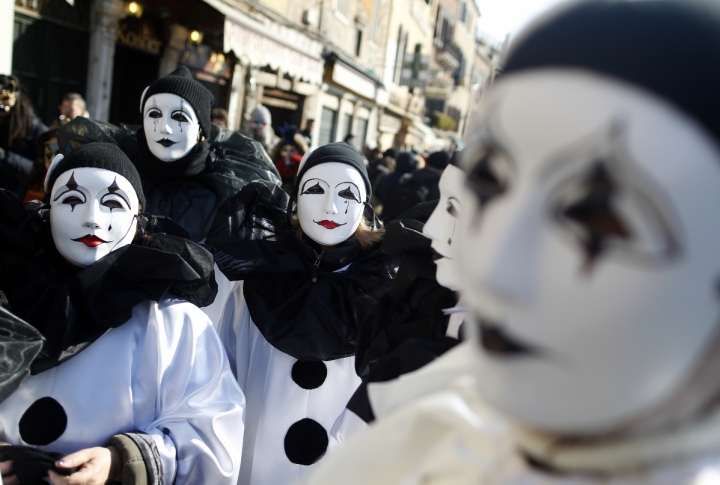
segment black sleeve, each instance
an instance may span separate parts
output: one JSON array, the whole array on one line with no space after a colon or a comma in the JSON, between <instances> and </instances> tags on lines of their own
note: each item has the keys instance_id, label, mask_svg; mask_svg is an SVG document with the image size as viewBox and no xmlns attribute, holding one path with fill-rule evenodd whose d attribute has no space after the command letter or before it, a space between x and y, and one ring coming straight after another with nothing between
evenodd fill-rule
<instances>
[{"instance_id":1,"label":"black sleeve","mask_svg":"<svg viewBox=\"0 0 720 485\"><path fill-rule=\"evenodd\" d=\"M7 150L5 159L0 162L3 166L6 172L16 175L19 179L28 176L31 172L33 168L33 161L18 154Z\"/></svg>"}]
</instances>

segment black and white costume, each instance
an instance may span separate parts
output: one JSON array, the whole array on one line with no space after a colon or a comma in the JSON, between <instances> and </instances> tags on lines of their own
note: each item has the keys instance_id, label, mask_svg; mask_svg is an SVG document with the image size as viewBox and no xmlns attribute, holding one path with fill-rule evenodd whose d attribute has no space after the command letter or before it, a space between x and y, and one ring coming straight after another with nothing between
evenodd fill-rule
<instances>
[{"instance_id":1,"label":"black and white costume","mask_svg":"<svg viewBox=\"0 0 720 485\"><path fill-rule=\"evenodd\" d=\"M218 266L230 281L243 280L241 292L233 292L225 307L219 330L238 381L248 400L245 437L240 483L258 485L294 482L308 472L333 444L328 433L360 382L355 370L354 357L359 325L391 285L398 262L381 252L376 243L364 249L355 238L325 249L305 236L299 236L288 219L289 197L279 187L261 183L251 183L222 207L208 239Z\"/></svg>"},{"instance_id":2,"label":"black and white costume","mask_svg":"<svg viewBox=\"0 0 720 485\"><path fill-rule=\"evenodd\" d=\"M244 398L230 370L220 341L207 316L197 306L211 303L216 293L211 254L190 241L160 234L117 248L86 267L75 266L59 253L47 217L54 210L38 202L24 206L8 192L0 191L0 290L6 295L9 309L30 323L46 339L41 352L33 361L30 374L10 397L0 404L0 441L64 455L110 442L120 449L129 442L142 456L148 483L235 483L239 469L239 455L242 444ZM49 179L72 173L67 190L80 195L64 203L77 204L93 195L83 188L79 172L91 167L127 176L138 192L140 203L144 202L137 175L129 161L115 145L90 144L77 149L56 167ZM112 185L107 194L121 193L117 185Z\"/></svg>"},{"instance_id":3,"label":"black and white costume","mask_svg":"<svg viewBox=\"0 0 720 485\"><path fill-rule=\"evenodd\" d=\"M346 410L333 427L332 433L335 439L342 443L357 433L375 419L367 388L370 383L389 381L416 370L426 365L458 343L458 328L448 330L451 317L443 311L455 307L457 300L455 292L438 284L430 239L423 234L423 225L438 205L437 201L420 204L388 224L382 243L383 252L401 257L398 271L391 290L383 296L373 311L360 328L355 366L363 381L349 402Z\"/></svg>"}]
</instances>

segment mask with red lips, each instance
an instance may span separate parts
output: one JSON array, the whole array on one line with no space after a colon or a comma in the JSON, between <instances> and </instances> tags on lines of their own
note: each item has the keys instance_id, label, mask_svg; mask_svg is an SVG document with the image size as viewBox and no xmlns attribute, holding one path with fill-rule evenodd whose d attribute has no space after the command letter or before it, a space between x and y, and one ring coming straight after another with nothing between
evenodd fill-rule
<instances>
[{"instance_id":1,"label":"mask with red lips","mask_svg":"<svg viewBox=\"0 0 720 485\"><path fill-rule=\"evenodd\" d=\"M353 235L359 226L363 213L366 190L363 178L357 170L348 164L336 162L330 162L314 166L305 172L299 184L297 207L298 220L305 235L322 246L333 246L345 241Z\"/></svg>"},{"instance_id":2,"label":"mask with red lips","mask_svg":"<svg viewBox=\"0 0 720 485\"><path fill-rule=\"evenodd\" d=\"M53 240L60 254L73 265L87 267L114 250L131 243L135 235L139 203L137 195L130 182L123 176L115 172L98 168L84 167L66 171L57 178L50 193L50 221Z\"/></svg>"}]
</instances>

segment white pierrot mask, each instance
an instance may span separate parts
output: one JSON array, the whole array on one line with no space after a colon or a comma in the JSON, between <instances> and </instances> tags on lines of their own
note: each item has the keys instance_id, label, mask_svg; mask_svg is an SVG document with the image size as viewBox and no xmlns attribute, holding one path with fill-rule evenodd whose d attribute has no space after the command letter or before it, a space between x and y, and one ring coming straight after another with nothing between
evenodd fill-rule
<instances>
[{"instance_id":1,"label":"white pierrot mask","mask_svg":"<svg viewBox=\"0 0 720 485\"><path fill-rule=\"evenodd\" d=\"M50 220L52 237L60 254L72 264L83 267L89 266L112 251L131 243L135 235L139 202L135 190L126 178L115 172L98 168L85 167L68 170L59 176L52 187L50 201Z\"/></svg>"},{"instance_id":2,"label":"white pierrot mask","mask_svg":"<svg viewBox=\"0 0 720 485\"><path fill-rule=\"evenodd\" d=\"M442 257L435 261L437 267L436 278L439 284L456 292L462 288L453 261L455 256L457 224L462 209L461 202L462 198L461 192L465 190L465 174L461 169L449 164L445 169L439 181L440 198L437 206L423 228L423 234L432 240L431 247Z\"/></svg>"},{"instance_id":3,"label":"white pierrot mask","mask_svg":"<svg viewBox=\"0 0 720 485\"><path fill-rule=\"evenodd\" d=\"M300 181L297 202L297 216L303 232L312 240L323 246L332 246L343 242L354 234L362 219L366 190L362 176L357 170L348 164L337 162L329 162L317 165L307 170Z\"/></svg>"},{"instance_id":4,"label":"white pierrot mask","mask_svg":"<svg viewBox=\"0 0 720 485\"><path fill-rule=\"evenodd\" d=\"M169 93L160 93L150 96L145 102L143 113L143 124L145 136L150 152L160 160L167 162L173 162L185 156L198 142L201 128L196 114L192 106L184 99L177 95Z\"/></svg>"},{"instance_id":5,"label":"white pierrot mask","mask_svg":"<svg viewBox=\"0 0 720 485\"><path fill-rule=\"evenodd\" d=\"M478 385L486 399L517 421L538 429L567 434L589 434L617 429L660 406L689 379L717 328L719 318L720 236L720 154L713 139L698 124L669 103L629 84L576 70L548 69L509 76L501 81L487 99L482 120L475 129L462 158L469 177L458 234L457 269L462 280L464 303L473 311L481 332L477 371Z\"/></svg>"}]
</instances>

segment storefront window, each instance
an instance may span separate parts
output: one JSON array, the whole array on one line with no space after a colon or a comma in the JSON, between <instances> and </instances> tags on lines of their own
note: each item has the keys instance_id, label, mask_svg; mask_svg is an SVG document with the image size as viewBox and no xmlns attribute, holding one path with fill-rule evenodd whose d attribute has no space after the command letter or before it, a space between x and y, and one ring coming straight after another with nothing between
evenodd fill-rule
<instances>
[{"instance_id":1,"label":"storefront window","mask_svg":"<svg viewBox=\"0 0 720 485\"><path fill-rule=\"evenodd\" d=\"M352 115L346 112L343 116L343 138L348 135L352 133Z\"/></svg>"},{"instance_id":2,"label":"storefront window","mask_svg":"<svg viewBox=\"0 0 720 485\"><path fill-rule=\"evenodd\" d=\"M332 142L337 118L337 111L324 107L322 110L318 140L318 145L321 146Z\"/></svg>"},{"instance_id":3,"label":"storefront window","mask_svg":"<svg viewBox=\"0 0 720 485\"><path fill-rule=\"evenodd\" d=\"M368 124L368 120L360 118L356 119L356 135L358 143L358 147L362 150L365 148Z\"/></svg>"}]
</instances>

